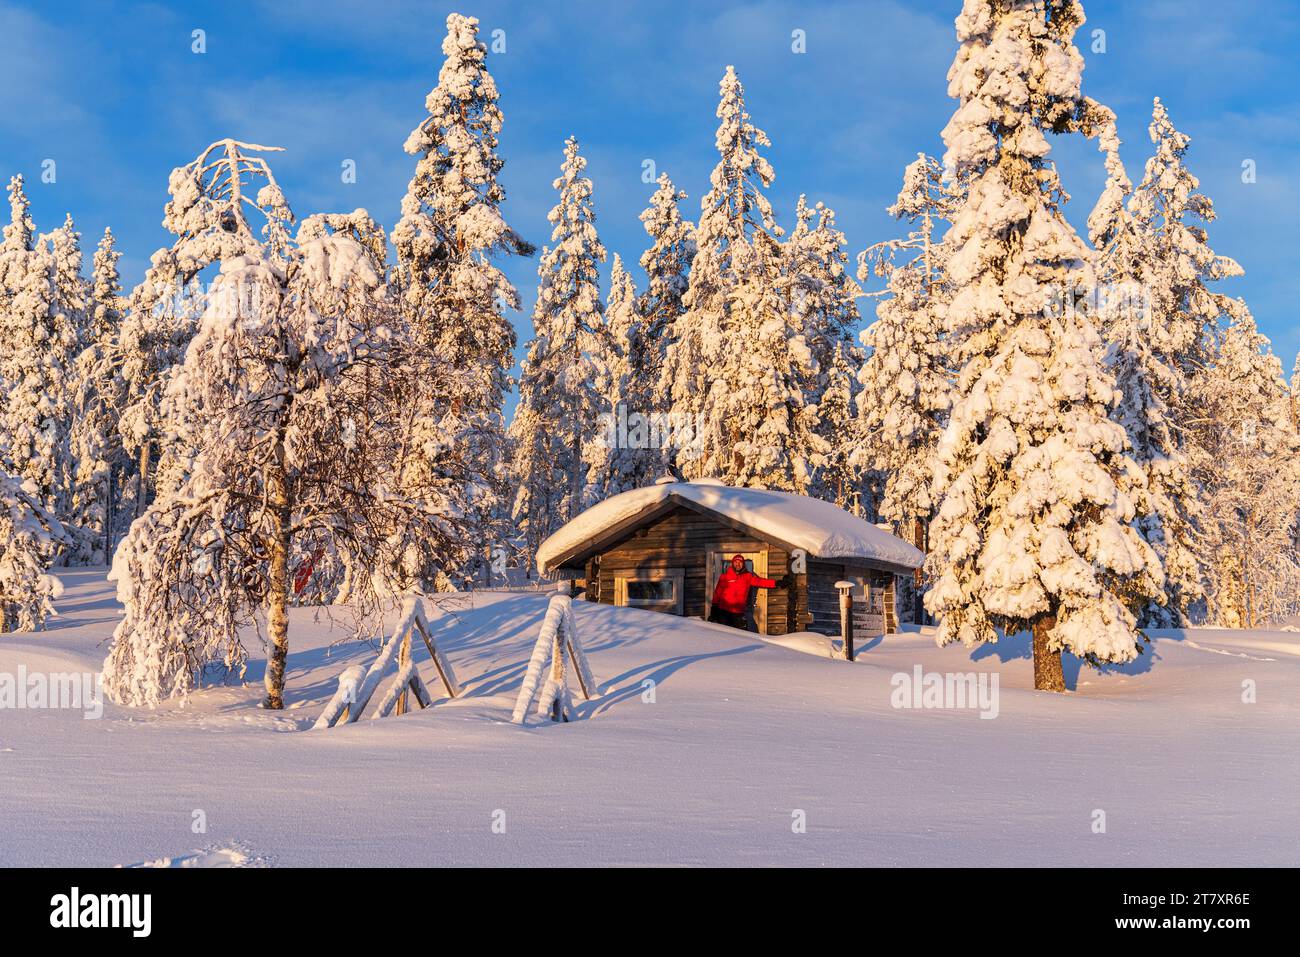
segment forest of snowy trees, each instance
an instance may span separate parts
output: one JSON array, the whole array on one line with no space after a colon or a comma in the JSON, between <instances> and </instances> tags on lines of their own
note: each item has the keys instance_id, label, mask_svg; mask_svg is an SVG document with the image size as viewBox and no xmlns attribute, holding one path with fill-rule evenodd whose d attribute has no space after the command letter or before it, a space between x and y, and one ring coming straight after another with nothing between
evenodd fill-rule
<instances>
[{"instance_id":1,"label":"forest of snowy trees","mask_svg":"<svg viewBox=\"0 0 1300 957\"><path fill-rule=\"evenodd\" d=\"M33 224L22 176L12 177L0 256L0 630L38 629L59 596L52 565L108 564L125 608L104 671L113 698L141 705L186 692L206 675L243 672L245 626L256 621L267 647L267 707L281 708L291 604L348 604L364 620L410 589L448 591L492 583L508 568L528 574L541 541L587 506L666 474L815 495L890 527L928 552L924 604L945 642L981 643L1018 631L1033 633L1035 687L1062 690L1061 650L1095 663L1128 661L1141 651L1142 629L1200 623L1252 628L1300 614L1300 362L1291 384L1245 303L1215 285L1243 270L1208 245L1215 210L1189 167L1189 141L1156 98L1143 174L1133 182L1121 158L1114 113L1082 92L1083 58L1072 40L1084 17L1076 0L964 0L947 90L958 104L942 133L943 156L920 155L901 172L897 235L853 256L830 208L802 196L783 228L767 195L776 175L734 68L720 79L715 167L698 205L665 173L647 198L644 249L610 254L598 236L599 201L577 138L559 144L550 236L539 251L502 216L502 109L475 18L449 15L440 74L406 146L414 170L390 234L364 210L296 216L272 171L276 148L222 139L171 173L162 218L172 242L154 253L142 282L124 290L113 232L106 230L87 266L72 217L46 234ZM1053 135L1094 139L1108 178L1080 237L1064 216L1068 199L1049 155ZM502 261L537 255L539 284L519 376L510 314L522 305Z\"/></svg>"}]
</instances>

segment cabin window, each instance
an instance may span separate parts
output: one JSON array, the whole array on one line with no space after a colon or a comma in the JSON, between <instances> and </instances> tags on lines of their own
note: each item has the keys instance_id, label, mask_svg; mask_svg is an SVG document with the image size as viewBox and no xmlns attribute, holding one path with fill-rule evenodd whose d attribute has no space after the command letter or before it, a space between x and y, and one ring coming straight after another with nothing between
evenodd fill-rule
<instances>
[{"instance_id":1,"label":"cabin window","mask_svg":"<svg viewBox=\"0 0 1300 957\"><path fill-rule=\"evenodd\" d=\"M669 577L658 579L631 579L626 582L627 594L627 600L629 604L661 603L671 601L675 602L675 581Z\"/></svg>"},{"instance_id":2,"label":"cabin window","mask_svg":"<svg viewBox=\"0 0 1300 957\"><path fill-rule=\"evenodd\" d=\"M684 599L683 593L684 575L683 569L655 569L651 570L639 570L615 574L615 604L620 606L635 607L683 615Z\"/></svg>"}]
</instances>

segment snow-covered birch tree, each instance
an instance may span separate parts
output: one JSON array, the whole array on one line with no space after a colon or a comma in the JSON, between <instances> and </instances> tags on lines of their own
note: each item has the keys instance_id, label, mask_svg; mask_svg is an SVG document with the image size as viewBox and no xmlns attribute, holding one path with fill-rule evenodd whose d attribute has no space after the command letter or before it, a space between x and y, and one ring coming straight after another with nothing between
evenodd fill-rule
<instances>
[{"instance_id":1,"label":"snow-covered birch tree","mask_svg":"<svg viewBox=\"0 0 1300 957\"><path fill-rule=\"evenodd\" d=\"M226 138L211 144L190 163L172 170L167 187L171 198L164 208L163 226L177 238L171 246L155 251L143 281L133 289L112 352L124 387L119 428L125 450L136 458L136 515L142 514L156 486L183 481L190 445L184 434L190 427L161 406L171 368L181 361L207 303L199 275L221 261L268 251L272 257L284 258L294 217L262 153L281 150ZM160 476L154 476L152 465L161 458Z\"/></svg>"},{"instance_id":2,"label":"snow-covered birch tree","mask_svg":"<svg viewBox=\"0 0 1300 957\"><path fill-rule=\"evenodd\" d=\"M283 708L293 554L328 545L348 570L346 598L367 620L429 567L462 561L463 521L446 500L446 485L417 488L402 470L408 435L393 404L409 393L392 385L424 369L405 363L411 335L387 289L372 248L315 217L304 222L298 246L240 255L223 260L195 337L168 388L170 399L196 424L190 468L178 487L163 490L117 551L112 573L127 614L117 630L105 671L105 688L117 701L145 705L189 690L212 667L242 671L245 653L239 632L264 612L267 630L266 707Z\"/></svg>"},{"instance_id":3,"label":"snow-covered birch tree","mask_svg":"<svg viewBox=\"0 0 1300 957\"><path fill-rule=\"evenodd\" d=\"M948 75L950 94L961 103L943 132L946 168L957 178L969 176L969 192L948 233L949 322L976 327L957 385L950 420L938 448L935 490L940 502L932 529L929 565L933 580L925 605L939 620L938 642L973 645L1025 630L1032 631L1035 688L1064 691L1060 652L1069 651L1091 662L1128 662L1140 652L1134 605L1159 593L1164 581L1158 557L1137 531L1134 489L1144 478L1127 454L1125 430L1109 417L1121 397L1103 363L1102 344L1087 310L1076 305L1094 285L1089 252L1062 215L1063 194L1044 133L1097 132L1113 116L1080 93L1083 59L1071 40L1085 17L1076 0L966 0L956 23L959 49Z\"/></svg>"}]
</instances>

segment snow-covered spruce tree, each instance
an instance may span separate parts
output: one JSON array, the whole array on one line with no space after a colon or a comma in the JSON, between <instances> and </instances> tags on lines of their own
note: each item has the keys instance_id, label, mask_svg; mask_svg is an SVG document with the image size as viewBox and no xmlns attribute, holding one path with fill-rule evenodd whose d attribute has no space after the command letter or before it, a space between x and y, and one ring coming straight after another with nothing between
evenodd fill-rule
<instances>
[{"instance_id":1,"label":"snow-covered spruce tree","mask_svg":"<svg viewBox=\"0 0 1300 957\"><path fill-rule=\"evenodd\" d=\"M810 491L817 496L834 500L857 497L850 469L850 453L856 444L848 415L856 388L844 381L832 384L832 376L852 367L855 374L863 357L852 341L861 320L856 300L864 294L849 272L844 234L835 227L834 212L820 202L811 208L801 194L796 207L796 224L783 246L791 284L794 321L806 340L817 372L805 385L806 401L819 407L818 430L830 449ZM823 409L828 391L839 390L831 397L832 409ZM850 405L842 410L838 404L845 398L845 387Z\"/></svg>"},{"instance_id":2,"label":"snow-covered spruce tree","mask_svg":"<svg viewBox=\"0 0 1300 957\"><path fill-rule=\"evenodd\" d=\"M665 360L677 328L676 324L685 311L683 299L688 289L691 267L696 251L695 226L681 215L680 204L687 194L678 190L666 173L661 173L649 205L639 217L652 242L639 259L646 274L646 287L637 300L636 310L640 317L643 332L632 346L629 361L636 399L642 412L667 413L671 407L671 396L662 391Z\"/></svg>"},{"instance_id":3,"label":"snow-covered spruce tree","mask_svg":"<svg viewBox=\"0 0 1300 957\"><path fill-rule=\"evenodd\" d=\"M10 178L7 191L11 214L9 222L3 227L3 247L5 251L32 251L35 247L35 225L30 213L30 202L26 195L24 187L24 178L20 173Z\"/></svg>"},{"instance_id":4,"label":"snow-covered spruce tree","mask_svg":"<svg viewBox=\"0 0 1300 957\"><path fill-rule=\"evenodd\" d=\"M409 332L380 275L373 252L347 232L308 219L298 247L237 256L223 261L196 335L169 386L171 397L197 424L190 470L177 489L163 490L114 555L113 577L126 610L105 668L105 689L119 702L144 705L189 690L211 666L241 671L245 654L239 631L264 610L267 623L266 707L283 708L292 555L326 544L350 571L347 597L365 620L373 620L389 597L413 584L414 574L436 563L463 561L461 519L446 507L445 487L418 487L401 471L409 435L391 402L407 392L390 386L423 369L407 364ZM448 475L447 486L465 478Z\"/></svg>"},{"instance_id":5,"label":"snow-covered spruce tree","mask_svg":"<svg viewBox=\"0 0 1300 957\"><path fill-rule=\"evenodd\" d=\"M1127 208L1132 189L1119 155L1119 141L1113 123L1100 135L1108 173L1106 186L1089 220L1090 238L1097 252L1095 266L1099 286L1093 303L1098 324L1108 345L1107 360L1122 397L1114 417L1126 429L1133 459L1145 474L1144 487L1137 490L1140 532L1160 558L1165 574L1164 601L1148 600L1139 612L1139 624L1153 628L1188 624L1188 609L1203 600L1203 570L1195 529L1200 523L1200 502L1183 448L1183 430L1175 425L1170 408L1184 406L1189 370L1200 363L1189 347L1199 352L1204 331L1189 327L1184 316L1153 308L1154 296L1149 284L1164 272L1164 242L1148 220L1137 221Z\"/></svg>"},{"instance_id":6,"label":"snow-covered spruce tree","mask_svg":"<svg viewBox=\"0 0 1300 957\"><path fill-rule=\"evenodd\" d=\"M81 564L106 563L118 531L130 523L127 514L134 514L131 495L124 496L123 477L130 463L126 459L117 425L123 386L112 359L122 313L121 286L118 264L120 259L111 230L107 227L94 256L86 320L82 333L84 347L76 359L72 395L72 425L70 442L75 471L72 477L71 523L78 532L76 548L69 561Z\"/></svg>"},{"instance_id":7,"label":"snow-covered spruce tree","mask_svg":"<svg viewBox=\"0 0 1300 957\"><path fill-rule=\"evenodd\" d=\"M472 466L466 493L473 537L482 549L503 536L509 493L505 462L502 408L514 360L515 334L505 310L520 308L519 294L495 262L503 255L533 255L535 249L506 224L499 210L506 194L498 179L504 163L496 151L503 122L496 85L486 66L487 47L478 39L478 20L455 13L449 15L438 82L425 101L428 115L405 141L405 152L419 157L401 206L402 216L392 233L397 259L397 278L411 323L434 365L449 360L455 375L445 376L426 413L435 417L450 406L464 411L467 421L464 443Z\"/></svg>"},{"instance_id":8,"label":"snow-covered spruce tree","mask_svg":"<svg viewBox=\"0 0 1300 957\"><path fill-rule=\"evenodd\" d=\"M795 228L790 232L784 247L792 283L794 310L802 325L802 330L814 359L824 377L810 397L816 403L826 383L824 376L842 342L856 332L861 319L856 300L862 296L862 290L849 271L845 235L836 227L834 211L819 202L811 208L802 194L797 203Z\"/></svg>"},{"instance_id":9,"label":"snow-covered spruce tree","mask_svg":"<svg viewBox=\"0 0 1300 957\"><path fill-rule=\"evenodd\" d=\"M84 337L87 343L107 343L112 342L122 318L122 289L119 265L122 254L116 249L116 239L110 227L106 226L93 258L89 298L90 305Z\"/></svg>"},{"instance_id":10,"label":"snow-covered spruce tree","mask_svg":"<svg viewBox=\"0 0 1300 957\"><path fill-rule=\"evenodd\" d=\"M0 632L39 630L48 616L54 612L53 602L62 592L62 584L48 572L56 550L69 544L69 538L56 517L43 506L33 483L0 472Z\"/></svg>"},{"instance_id":11,"label":"snow-covered spruce tree","mask_svg":"<svg viewBox=\"0 0 1300 957\"><path fill-rule=\"evenodd\" d=\"M0 381L4 385L0 403L0 467L20 480L31 480L42 503L57 515L66 513L70 469L68 400L69 386L68 356L75 354L75 327L63 310L58 282L59 266L50 236L35 238L20 175L10 181L11 224L5 229L5 244L0 250Z\"/></svg>"},{"instance_id":12,"label":"snow-covered spruce tree","mask_svg":"<svg viewBox=\"0 0 1300 957\"><path fill-rule=\"evenodd\" d=\"M701 456L686 463L698 474L716 476L729 485L781 489L807 494L813 483L816 470L824 466L829 444L820 433L816 406L808 402L809 384L815 380L818 369L791 308L792 284L781 245L762 231L735 254L740 280L730 291L722 333L723 344L714 350L709 372L710 387L701 412L709 425Z\"/></svg>"},{"instance_id":13,"label":"snow-covered spruce tree","mask_svg":"<svg viewBox=\"0 0 1300 957\"><path fill-rule=\"evenodd\" d=\"M160 406L171 367L180 362L206 304L199 275L221 261L265 250L282 260L289 243L293 215L265 159L257 154L281 150L226 138L210 145L190 163L171 171L168 188L170 198L164 209L163 226L177 238L171 246L155 251L143 281L133 289L112 350L112 361L118 368L123 390L119 430L125 450L135 458L134 474L137 515L142 514L165 469L172 484L183 479L187 458L186 443L177 436L186 428ZM161 458L160 477L154 474L152 464Z\"/></svg>"},{"instance_id":14,"label":"snow-covered spruce tree","mask_svg":"<svg viewBox=\"0 0 1300 957\"><path fill-rule=\"evenodd\" d=\"M948 234L949 321L982 330L960 374L948 426L938 446L935 490L940 502L932 529L927 609L939 619L938 642L991 643L1003 635L1032 629L1035 688L1064 691L1060 654L1065 649L1094 663L1130 661L1141 649L1131 606L1159 592L1163 579L1158 558L1136 530L1134 490L1142 473L1126 454L1125 430L1109 417L1120 397L1103 363L1102 346L1088 313L1073 302L1094 285L1088 251L1061 214L1062 192L1044 133L1094 132L1111 114L1080 94L1083 59L1071 41L1084 13L1075 0L967 0L955 23L960 47L949 73L949 93L961 103L943 132L946 167L958 178L969 175L969 192Z\"/></svg>"},{"instance_id":15,"label":"snow-covered spruce tree","mask_svg":"<svg viewBox=\"0 0 1300 957\"><path fill-rule=\"evenodd\" d=\"M1142 305L1150 320L1139 332L1143 340L1139 349L1149 350L1154 361L1146 365L1151 391L1163 405L1168 431L1168 462L1159 460L1160 448L1154 450L1156 492L1164 509L1159 549L1165 552L1169 614L1151 611L1147 616L1151 621L1180 623L1203 612L1202 582L1211 574L1212 555L1206 550L1202 491L1187 481L1186 468L1198 469L1197 463L1217 441L1214 424L1205 435L1194 424L1205 421L1189 398L1213 357L1233 302L1227 295L1212 290L1211 283L1243 274L1236 261L1216 254L1209 248L1206 227L1215 217L1213 205L1184 163L1191 138L1175 129L1163 105L1156 99L1149 134L1155 150L1122 216L1134 236L1125 240L1126 229L1118 229L1106 256L1112 261L1124 263L1139 283ZM1127 332L1120 326L1112 341ZM1135 442L1140 462L1144 449ZM1141 394L1136 384L1129 391Z\"/></svg>"},{"instance_id":16,"label":"snow-covered spruce tree","mask_svg":"<svg viewBox=\"0 0 1300 957\"><path fill-rule=\"evenodd\" d=\"M607 256L596 230L591 180L583 175L586 164L575 138L567 139L561 174L553 183L560 200L547 216L553 227L550 246L543 249L538 271L539 285L533 316L534 336L522 365L519 405L510 431L516 444L515 476L519 489L513 514L525 536L529 564L542 540L582 509L587 478L586 456L589 444L600 436L600 415L606 411L604 400L594 382L596 367L591 357L602 352L601 338L605 335L598 269Z\"/></svg>"},{"instance_id":17,"label":"snow-covered spruce tree","mask_svg":"<svg viewBox=\"0 0 1300 957\"><path fill-rule=\"evenodd\" d=\"M711 176L711 188L702 199L700 220L695 232L696 250L683 303L687 310L674 320L660 387L677 421L700 423L714 383L714 371L722 353L735 347L726 340L727 321L739 284L747 279L743 268L755 258L747 255L752 237L759 233L774 237L782 235L764 191L776 177L770 164L757 150L771 144L766 134L751 123L744 102L743 87L733 67L728 66L720 85L716 145L720 156ZM708 453L676 457L676 464L689 479L711 475L719 460L731 458L728 449L715 447L720 437L707 430L704 445L715 445Z\"/></svg>"},{"instance_id":18,"label":"snow-covered spruce tree","mask_svg":"<svg viewBox=\"0 0 1300 957\"><path fill-rule=\"evenodd\" d=\"M922 153L905 168L902 188L889 213L914 226L906 238L880 243L859 257L859 277L864 283L873 275L885 278L887 296L876 305L876 321L863 332L862 341L869 351L860 373L861 390L857 400L859 444L851 461L860 469L883 475L883 495L876 507L878 517L895 524L901 534L923 549L936 502L932 487L935 451L948 419L954 378L962 360L963 330L947 328L949 289L944 266L950 249L939 242L935 232L948 223L963 200L959 187L945 180L941 163Z\"/></svg>"},{"instance_id":19,"label":"snow-covered spruce tree","mask_svg":"<svg viewBox=\"0 0 1300 957\"><path fill-rule=\"evenodd\" d=\"M854 413L859 391L858 378L862 362L862 353L847 336L837 343L826 370L818 407L818 430L827 442L823 463L818 470L814 490L816 495L856 514L861 510L862 486L859 469L855 463L855 456L860 444L857 418Z\"/></svg>"},{"instance_id":20,"label":"snow-covered spruce tree","mask_svg":"<svg viewBox=\"0 0 1300 957\"><path fill-rule=\"evenodd\" d=\"M588 477L583 504L594 504L613 494L651 484L663 471L662 449L651 447L648 414L650 410L642 390L645 383L636 376L630 357L648 352L643 340L644 328L637 310L638 301L633 280L624 267L620 256L615 253L611 274L611 285L605 308L605 320L594 340L593 365L598 393L603 397L603 409L596 433L586 444Z\"/></svg>"},{"instance_id":21,"label":"snow-covered spruce tree","mask_svg":"<svg viewBox=\"0 0 1300 957\"><path fill-rule=\"evenodd\" d=\"M81 235L69 213L63 225L42 239L49 243L54 265L54 336L52 348L57 351L57 363L63 370L63 391L59 401L59 423L67 438L65 447L67 460L63 470L65 486L53 503L73 540L73 547L60 557L60 562L84 564L94 550L95 533L78 524L77 453L74 443L77 425L78 360L87 340L91 308L90 300L91 288L84 276Z\"/></svg>"},{"instance_id":22,"label":"snow-covered spruce tree","mask_svg":"<svg viewBox=\"0 0 1300 957\"><path fill-rule=\"evenodd\" d=\"M1230 296L1212 291L1206 284L1244 274L1242 267L1233 259L1217 255L1208 245L1207 225L1216 218L1212 201L1199 191L1199 181L1183 163L1191 138L1175 129L1163 104L1156 98L1149 132L1156 151L1146 164L1144 175L1128 205L1139 233L1150 274L1145 277L1160 348L1189 376L1194 376L1207 365L1232 308Z\"/></svg>"},{"instance_id":23,"label":"snow-covered spruce tree","mask_svg":"<svg viewBox=\"0 0 1300 957\"><path fill-rule=\"evenodd\" d=\"M17 337L20 328L13 314L14 302L25 279L27 271L26 258L35 250L35 226L30 214L30 204L23 187L23 178L20 173L9 180L7 191L11 215L3 228L3 241L0 245L0 360L9 351L9 343ZM5 371L1 360L0 363L0 413L4 413L7 408L8 383L3 378ZM0 464L7 458L8 443L5 436L0 433Z\"/></svg>"},{"instance_id":24,"label":"snow-covered spruce tree","mask_svg":"<svg viewBox=\"0 0 1300 957\"><path fill-rule=\"evenodd\" d=\"M1242 301L1228 300L1231 319L1211 367L1194 379L1188 395L1188 407L1198 410L1189 424L1200 438L1193 477L1204 494L1203 532L1211 559L1206 591L1211 622L1229 628L1255 628L1300 612L1300 573L1294 549L1300 506L1300 442L1281 365Z\"/></svg>"},{"instance_id":25,"label":"snow-covered spruce tree","mask_svg":"<svg viewBox=\"0 0 1300 957\"><path fill-rule=\"evenodd\" d=\"M89 320L90 287L83 274L83 255L81 247L81 235L69 213L63 225L48 235L55 268L55 304L56 316L61 328L63 343L73 351L64 357L64 365L70 365L84 341Z\"/></svg>"},{"instance_id":26,"label":"snow-covered spruce tree","mask_svg":"<svg viewBox=\"0 0 1300 957\"><path fill-rule=\"evenodd\" d=\"M1300 354L1298 354L1293 370L1290 383L1292 418L1298 430L1300 430Z\"/></svg>"}]
</instances>

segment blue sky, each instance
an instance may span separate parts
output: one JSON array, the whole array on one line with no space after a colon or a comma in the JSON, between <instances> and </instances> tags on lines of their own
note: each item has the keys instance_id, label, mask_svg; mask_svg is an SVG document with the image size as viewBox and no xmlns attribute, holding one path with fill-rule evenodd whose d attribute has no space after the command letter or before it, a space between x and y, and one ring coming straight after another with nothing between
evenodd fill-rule
<instances>
[{"instance_id":1,"label":"blue sky","mask_svg":"<svg viewBox=\"0 0 1300 957\"><path fill-rule=\"evenodd\" d=\"M451 9L480 18L483 35L503 29L507 50L490 58L506 117L502 146L507 219L526 237L542 245L564 138L579 137L596 190L598 225L608 249L634 264L646 242L638 217L653 187L642 182L643 160L650 159L689 193L688 208L696 212L713 164L717 84L727 63L738 67L753 120L770 134L777 216L788 225L799 192L834 207L853 253L900 230L883 211L896 194L902 168L920 150L941 152L939 133L955 106L945 93L958 0L717 3L442 3L339 0L247 0L242 4L98 2L0 2L0 174L25 173L39 228L49 230L70 210L91 248L106 224L118 234L127 283L139 280L153 250L170 242L160 223L168 173L224 135L287 149L272 164L297 214L365 208L391 229L414 161L400 149L437 77L445 17ZM1300 214L1300 73L1294 52L1300 39L1300 1L1091 0L1079 42L1086 55L1085 91L1117 110L1130 176L1140 179L1152 96L1163 98L1176 124L1194 138L1189 163L1218 208L1210 244L1243 264L1247 274L1223 287L1246 298L1289 372L1300 345L1296 224ZM1052 142L1072 201L1069 216L1081 230L1104 178L1094 145L1073 137ZM531 335L527 317L535 286L535 262L517 260L508 269L526 301L518 322L521 344ZM57 161L57 182L41 184L42 161ZM206 31L207 53L190 52L194 29ZM806 31L807 53L790 51L794 29ZM1105 30L1105 53L1090 53L1094 29ZM342 183L341 163L356 161L356 183ZM1242 183L1244 160L1255 161L1257 182Z\"/></svg>"}]
</instances>

